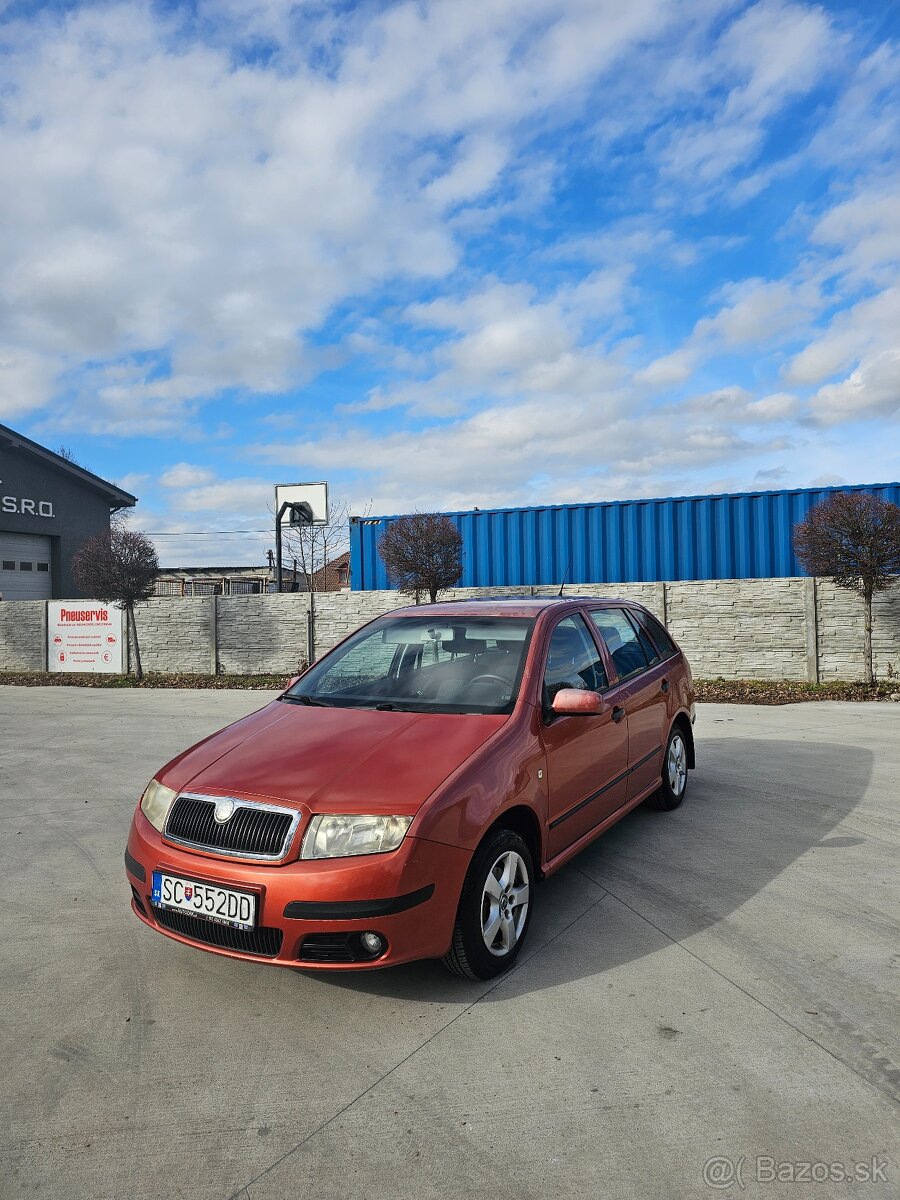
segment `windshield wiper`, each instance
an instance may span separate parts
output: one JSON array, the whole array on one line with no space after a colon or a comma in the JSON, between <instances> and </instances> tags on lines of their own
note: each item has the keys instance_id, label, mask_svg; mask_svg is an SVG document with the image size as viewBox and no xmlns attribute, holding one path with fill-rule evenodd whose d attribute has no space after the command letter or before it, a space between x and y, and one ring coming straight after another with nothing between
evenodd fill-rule
<instances>
[{"instance_id":1,"label":"windshield wiper","mask_svg":"<svg viewBox=\"0 0 900 1200\"><path fill-rule=\"evenodd\" d=\"M330 703L306 694L295 694L293 695L284 695L282 699L288 702L301 704L309 706L313 706L328 707L332 706Z\"/></svg>"}]
</instances>

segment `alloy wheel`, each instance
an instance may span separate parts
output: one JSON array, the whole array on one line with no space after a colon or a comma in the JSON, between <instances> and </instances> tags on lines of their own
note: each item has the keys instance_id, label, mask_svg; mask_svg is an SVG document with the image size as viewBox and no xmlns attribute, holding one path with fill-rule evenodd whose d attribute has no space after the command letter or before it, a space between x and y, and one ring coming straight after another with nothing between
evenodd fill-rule
<instances>
[{"instance_id":1,"label":"alloy wheel","mask_svg":"<svg viewBox=\"0 0 900 1200\"><path fill-rule=\"evenodd\" d=\"M687 759L685 743L680 733L676 733L672 736L669 746L666 766L669 786L673 795L678 798L684 789L687 777Z\"/></svg>"},{"instance_id":2,"label":"alloy wheel","mask_svg":"<svg viewBox=\"0 0 900 1200\"><path fill-rule=\"evenodd\" d=\"M529 879L526 865L522 857L513 849L500 854L487 874L482 896L481 917L482 937L489 952L497 958L509 954L518 942L525 925L529 903Z\"/></svg>"}]
</instances>

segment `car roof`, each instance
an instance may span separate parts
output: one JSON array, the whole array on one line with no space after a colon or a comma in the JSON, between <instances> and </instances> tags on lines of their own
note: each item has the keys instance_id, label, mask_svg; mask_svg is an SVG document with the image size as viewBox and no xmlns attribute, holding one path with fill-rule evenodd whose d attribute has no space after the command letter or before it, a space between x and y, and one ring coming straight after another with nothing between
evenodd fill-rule
<instances>
[{"instance_id":1,"label":"car roof","mask_svg":"<svg viewBox=\"0 0 900 1200\"><path fill-rule=\"evenodd\" d=\"M434 612L442 617L483 617L490 616L513 617L534 617L549 609L559 609L576 608L587 602L598 604L632 604L636 602L609 597L585 596L548 597L516 596L492 597L488 596L463 600L448 600L426 605L413 605L393 610L383 615L425 615L423 611Z\"/></svg>"}]
</instances>

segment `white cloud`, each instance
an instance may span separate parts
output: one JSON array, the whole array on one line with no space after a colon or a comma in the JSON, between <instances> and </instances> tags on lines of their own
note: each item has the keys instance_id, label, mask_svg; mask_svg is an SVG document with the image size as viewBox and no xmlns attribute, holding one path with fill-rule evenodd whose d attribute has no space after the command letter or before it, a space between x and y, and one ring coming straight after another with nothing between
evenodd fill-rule
<instances>
[{"instance_id":1,"label":"white cloud","mask_svg":"<svg viewBox=\"0 0 900 1200\"><path fill-rule=\"evenodd\" d=\"M120 3L55 10L6 26L0 152L14 186L0 192L0 419L37 412L52 435L79 430L105 437L178 437L162 480L171 509L218 529L268 511L272 482L248 475L241 412L252 412L262 442L278 427L304 431L301 445L259 447L262 461L355 476L356 500L386 507L526 501L538 487L560 498L640 494L781 471L819 475L830 423L891 418L899 303L897 50L889 44L862 56L853 22L801 1L691 0L681 7L655 0L431 0L350 6L273 0L202 0L195 10ZM744 219L734 207L812 166L811 181L788 229ZM216 471L188 462L192 437L224 451ZM352 383L299 391L322 373L353 361ZM590 171L598 188L579 213L568 201ZM692 219L715 204L726 219ZM831 171L825 201L814 172ZM748 238L760 256L731 254Z\"/></svg>"},{"instance_id":2,"label":"white cloud","mask_svg":"<svg viewBox=\"0 0 900 1200\"><path fill-rule=\"evenodd\" d=\"M883 286L895 282L900 264L900 176L894 175L889 178L874 180L862 186L849 198L835 205L824 214L811 231L810 238L813 244L837 249L839 257L829 265L834 274L844 274L854 284L876 283Z\"/></svg>"},{"instance_id":3,"label":"white cloud","mask_svg":"<svg viewBox=\"0 0 900 1200\"><path fill-rule=\"evenodd\" d=\"M251 513L264 525L268 519L274 500L274 484L265 480L242 478L236 478L188 488L179 494L177 498L169 503L179 511L192 513L214 511L227 516L235 516L240 519Z\"/></svg>"},{"instance_id":4,"label":"white cloud","mask_svg":"<svg viewBox=\"0 0 900 1200\"><path fill-rule=\"evenodd\" d=\"M747 416L754 420L763 421L780 421L789 420L798 416L802 409L802 405L798 397L789 393L774 393L749 402L745 409Z\"/></svg>"},{"instance_id":5,"label":"white cloud","mask_svg":"<svg viewBox=\"0 0 900 1200\"><path fill-rule=\"evenodd\" d=\"M894 286L837 313L823 333L812 341L790 361L786 370L786 379L797 384L815 384L829 378L857 361L864 353L889 349L896 343L900 326L900 289Z\"/></svg>"},{"instance_id":6,"label":"white cloud","mask_svg":"<svg viewBox=\"0 0 900 1200\"><path fill-rule=\"evenodd\" d=\"M156 361L147 374L134 371L105 386L99 410L71 409L65 426L124 433L137 413L141 432L173 431L224 387L274 395L299 384L318 368L304 335L319 328L335 305L393 277L442 278L458 263L459 247L445 209L482 200L506 173L523 170L517 155L535 131L572 118L611 69L630 54L646 74L664 112L693 90L729 82L721 108L732 150L739 149L740 121L761 122L814 80L827 58L831 32L819 10L770 3L753 7L726 27L710 56L701 47L732 0L696 4L677 28L663 0L570 0L563 8L549 0L443 0L342 14L267 0L249 5L203 5L197 24L127 3L77 10L8 29L7 84L0 153L17 186L0 196L0 221L17 231L0 252L0 318L17 353L63 357L70 371L89 360L95 373L148 354ZM572 294L571 304L616 307L627 284L628 263L622 273L600 272ZM459 351L485 363L513 331L497 329ZM261 37L272 40L272 66L240 65L240 49ZM672 138L667 159L696 176L697 155ZM48 388L32 385L16 400L16 413L45 405ZM655 72L657 62L674 56L680 69Z\"/></svg>"},{"instance_id":7,"label":"white cloud","mask_svg":"<svg viewBox=\"0 0 900 1200\"><path fill-rule=\"evenodd\" d=\"M59 366L51 358L20 347L0 347L0 416L5 420L15 418L47 404L53 396Z\"/></svg>"},{"instance_id":8,"label":"white cloud","mask_svg":"<svg viewBox=\"0 0 900 1200\"><path fill-rule=\"evenodd\" d=\"M215 472L207 468L183 462L175 465L165 471L160 477L161 484L168 488L193 488L213 482L215 478Z\"/></svg>"},{"instance_id":9,"label":"white cloud","mask_svg":"<svg viewBox=\"0 0 900 1200\"><path fill-rule=\"evenodd\" d=\"M543 494L540 488L582 490L581 498L611 496L613 486L643 495L674 473L702 471L714 465L786 448L785 438L745 436L735 430L730 405L690 402L662 411L635 405L633 397L609 395L598 400L570 397L563 403L526 399L485 407L470 416L381 436L356 429L298 444L260 445L250 451L263 461L276 464L302 460L312 471L348 473L353 494L374 496L375 512L430 505L445 509L470 504L536 503ZM731 398L745 404L742 392Z\"/></svg>"},{"instance_id":10,"label":"white cloud","mask_svg":"<svg viewBox=\"0 0 900 1200\"><path fill-rule=\"evenodd\" d=\"M478 0L438 0L421 7L405 4L335 16L326 8L270 3L202 7L198 23L129 3L79 8L8 27L0 154L15 185L0 194L0 223L16 232L0 250L0 320L17 355L64 356L70 368L86 362L108 366L139 352L157 357L153 379L124 378L108 396L110 431L125 431L131 396L150 433L171 429L224 387L274 394L297 384L314 366L302 335L319 327L337 302L392 278L442 277L457 264L459 251L444 211L485 195L514 161L528 117L572 116L602 73L645 38L658 38L668 23L663 0L637 0L629 5L573 0L562 9L549 0L485 4ZM240 65L240 50L259 36L275 39L273 67ZM48 388L33 383L16 402L17 413L46 404ZM100 419L72 410L68 424L98 429ZM150 418L147 404L168 409Z\"/></svg>"},{"instance_id":11,"label":"white cloud","mask_svg":"<svg viewBox=\"0 0 900 1200\"><path fill-rule=\"evenodd\" d=\"M891 419L900 415L900 347L866 358L844 381L822 387L811 400L811 409L814 417L826 425L875 417Z\"/></svg>"},{"instance_id":12,"label":"white cloud","mask_svg":"<svg viewBox=\"0 0 900 1200\"><path fill-rule=\"evenodd\" d=\"M494 184L510 159L509 149L492 136L472 136L466 139L461 152L451 169L440 175L423 189L425 196L440 207L448 207L472 200L481 195Z\"/></svg>"},{"instance_id":13,"label":"white cloud","mask_svg":"<svg viewBox=\"0 0 900 1200\"><path fill-rule=\"evenodd\" d=\"M698 353L688 345L677 350L653 360L646 366L638 370L634 376L637 381L655 387L668 387L685 382L693 373L697 365Z\"/></svg>"},{"instance_id":14,"label":"white cloud","mask_svg":"<svg viewBox=\"0 0 900 1200\"><path fill-rule=\"evenodd\" d=\"M885 38L872 52L864 55L855 65L846 84L837 97L832 112L825 115L808 147L808 157L817 165L846 167L855 174L863 163L871 171L886 163L894 163L900 134L900 95L897 85L900 74L900 47L895 39Z\"/></svg>"},{"instance_id":15,"label":"white cloud","mask_svg":"<svg viewBox=\"0 0 900 1200\"><path fill-rule=\"evenodd\" d=\"M821 306L821 300L814 285L809 283L794 283L788 280L767 280L752 278L726 285L719 294L726 302L713 317L700 319L693 334L696 340L711 339L729 348L751 344L758 345L790 339L801 328L808 325L812 317Z\"/></svg>"},{"instance_id":16,"label":"white cloud","mask_svg":"<svg viewBox=\"0 0 900 1200\"><path fill-rule=\"evenodd\" d=\"M121 476L115 481L123 489L137 496L143 488L153 480L153 476L144 472L131 472Z\"/></svg>"},{"instance_id":17,"label":"white cloud","mask_svg":"<svg viewBox=\"0 0 900 1200\"><path fill-rule=\"evenodd\" d=\"M808 280L767 280L753 277L723 285L714 298L723 302L713 316L700 318L691 333L677 349L654 360L635 372L637 382L658 388L670 388L688 380L704 360L737 348L772 346L794 340L809 327L824 303L817 286Z\"/></svg>"},{"instance_id":18,"label":"white cloud","mask_svg":"<svg viewBox=\"0 0 900 1200\"><path fill-rule=\"evenodd\" d=\"M702 68L705 83L710 111L691 123L673 118L657 136L663 173L692 184L695 202L700 204L707 193L720 191L734 171L742 172L757 159L768 135L767 122L798 96L808 93L819 81L838 51L839 39L822 9L770 0L749 6L729 25Z\"/></svg>"}]
</instances>

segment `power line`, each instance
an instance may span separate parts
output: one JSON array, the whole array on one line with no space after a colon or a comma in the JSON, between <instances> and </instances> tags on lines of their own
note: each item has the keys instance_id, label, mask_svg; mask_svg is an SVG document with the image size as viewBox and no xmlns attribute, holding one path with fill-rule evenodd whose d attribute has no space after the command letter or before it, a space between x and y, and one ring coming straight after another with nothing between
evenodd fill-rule
<instances>
[{"instance_id":1,"label":"power line","mask_svg":"<svg viewBox=\"0 0 900 1200\"><path fill-rule=\"evenodd\" d=\"M273 534L273 529L264 529L260 530L209 531L188 531L174 532L170 531L156 532L151 532L146 535L152 538L169 536L174 537L219 536L251 535L264 534Z\"/></svg>"}]
</instances>

